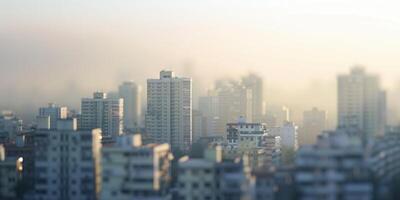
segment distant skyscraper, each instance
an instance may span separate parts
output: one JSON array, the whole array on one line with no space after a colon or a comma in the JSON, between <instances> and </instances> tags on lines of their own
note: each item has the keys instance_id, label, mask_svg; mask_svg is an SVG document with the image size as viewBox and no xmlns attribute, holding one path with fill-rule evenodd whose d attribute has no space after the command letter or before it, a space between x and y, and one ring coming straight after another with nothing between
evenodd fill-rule
<instances>
[{"instance_id":1,"label":"distant skyscraper","mask_svg":"<svg viewBox=\"0 0 400 200\"><path fill-rule=\"evenodd\" d=\"M219 112L218 106L219 104L218 97L210 92L209 93L207 96L203 96L199 97L199 109L205 117L209 117L212 118L218 116Z\"/></svg>"},{"instance_id":2,"label":"distant skyscraper","mask_svg":"<svg viewBox=\"0 0 400 200\"><path fill-rule=\"evenodd\" d=\"M258 122L258 123L262 122L264 108L263 107L264 102L263 93L263 79L260 77L254 74L250 74L242 79L242 83L246 88L251 90L252 92L252 122Z\"/></svg>"},{"instance_id":3,"label":"distant skyscraper","mask_svg":"<svg viewBox=\"0 0 400 200\"><path fill-rule=\"evenodd\" d=\"M46 116L50 117L50 129L56 129L57 124L57 120L62 119L66 119L68 114L68 110L67 107L57 106L57 105L53 103L49 103L48 106L49 107L43 107L39 108L39 116L42 117L46 117Z\"/></svg>"},{"instance_id":4,"label":"distant skyscraper","mask_svg":"<svg viewBox=\"0 0 400 200\"><path fill-rule=\"evenodd\" d=\"M197 110L193 110L192 117L192 134L193 142L195 142L202 137L204 137L207 135L206 130L207 128L206 123L206 119L201 112Z\"/></svg>"},{"instance_id":5,"label":"distant skyscraper","mask_svg":"<svg viewBox=\"0 0 400 200\"><path fill-rule=\"evenodd\" d=\"M97 128L101 128L103 136L117 136L123 134L123 99L107 98L106 93L99 92L95 92L92 98L83 98L81 102L81 114L79 122L79 129L84 130L91 130Z\"/></svg>"},{"instance_id":6,"label":"distant skyscraper","mask_svg":"<svg viewBox=\"0 0 400 200\"><path fill-rule=\"evenodd\" d=\"M275 127L269 128L268 132L272 135L279 136L281 137L281 145L283 148L297 150L298 146L298 131L297 133L298 128L296 124L293 122L286 122L280 127Z\"/></svg>"},{"instance_id":7,"label":"distant skyscraper","mask_svg":"<svg viewBox=\"0 0 400 200\"><path fill-rule=\"evenodd\" d=\"M154 142L159 143L167 143L171 144L172 149L188 150L192 141L192 80L189 78L184 78L176 77L172 71L160 71L160 79L147 79L147 110L145 122L147 132Z\"/></svg>"},{"instance_id":8,"label":"distant skyscraper","mask_svg":"<svg viewBox=\"0 0 400 200\"><path fill-rule=\"evenodd\" d=\"M219 103L218 96L217 96L211 92L208 92L210 93L206 96L199 97L199 110L203 116L204 124L205 125L204 136L214 136L221 135L221 136L225 134L225 127L221 127L220 124L221 119L219 116Z\"/></svg>"},{"instance_id":9,"label":"distant skyscraper","mask_svg":"<svg viewBox=\"0 0 400 200\"><path fill-rule=\"evenodd\" d=\"M141 112L140 96L141 88L136 83L132 82L124 82L123 84L119 86L119 97L123 99L124 99L124 127L127 129L134 129L139 127L139 124Z\"/></svg>"},{"instance_id":10,"label":"distant skyscraper","mask_svg":"<svg viewBox=\"0 0 400 200\"><path fill-rule=\"evenodd\" d=\"M269 106L266 112L266 117L267 125L270 127L280 127L284 125L287 122L291 120L290 117L290 110L288 107L284 106Z\"/></svg>"},{"instance_id":11,"label":"distant skyscraper","mask_svg":"<svg viewBox=\"0 0 400 200\"><path fill-rule=\"evenodd\" d=\"M326 128L327 120L327 115L326 111L320 110L317 108L313 108L313 109L306 111L303 112L303 125L300 130L299 138L299 142L301 145L306 144L311 144L315 143L318 135L322 133Z\"/></svg>"},{"instance_id":12,"label":"distant skyscraper","mask_svg":"<svg viewBox=\"0 0 400 200\"><path fill-rule=\"evenodd\" d=\"M366 74L363 68L354 67L349 75L342 75L338 76L338 127L343 128L350 128L359 130L364 132L365 136L370 137L374 135L380 135L384 133L386 122L386 94L380 87L379 77L372 75Z\"/></svg>"},{"instance_id":13,"label":"distant skyscraper","mask_svg":"<svg viewBox=\"0 0 400 200\"><path fill-rule=\"evenodd\" d=\"M218 108L220 120L219 121L219 131L225 128L226 124L230 122L235 121L240 117L244 117L247 121L252 122L252 90L248 89L239 82L235 81L226 81L222 80L217 82L216 87L216 91L218 99Z\"/></svg>"}]
</instances>

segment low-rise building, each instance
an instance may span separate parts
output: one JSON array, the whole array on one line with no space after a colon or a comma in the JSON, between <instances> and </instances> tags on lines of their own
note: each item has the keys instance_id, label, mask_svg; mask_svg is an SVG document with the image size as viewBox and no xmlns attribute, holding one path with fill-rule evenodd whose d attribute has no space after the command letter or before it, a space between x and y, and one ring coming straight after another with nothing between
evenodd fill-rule
<instances>
[{"instance_id":1,"label":"low-rise building","mask_svg":"<svg viewBox=\"0 0 400 200\"><path fill-rule=\"evenodd\" d=\"M231 123L227 124L227 133L226 142L223 146L224 150L224 156L232 159L243 156L243 155L247 155L250 161L250 165L254 168L278 165L280 161L280 136L275 136L268 133L267 129L265 124L259 123L246 123L242 121L238 123Z\"/></svg>"},{"instance_id":2,"label":"low-rise building","mask_svg":"<svg viewBox=\"0 0 400 200\"><path fill-rule=\"evenodd\" d=\"M181 158L178 165L178 195L177 199L193 200L197 199L212 200L228 200L245 199L249 198L251 178L249 174L249 169L247 165L244 165L244 162L237 160L235 162L222 160L222 150L219 146L214 149L207 149L204 154L204 158L191 159L188 157Z\"/></svg>"},{"instance_id":3,"label":"low-rise building","mask_svg":"<svg viewBox=\"0 0 400 200\"><path fill-rule=\"evenodd\" d=\"M126 135L117 138L117 143L103 148L102 153L102 187L100 199L109 200L109 199L128 200L133 199L144 200L154 200L169 199L169 189L171 180L170 161L173 158L171 152L169 144L152 144L142 145L142 143L140 135Z\"/></svg>"},{"instance_id":4,"label":"low-rise building","mask_svg":"<svg viewBox=\"0 0 400 200\"><path fill-rule=\"evenodd\" d=\"M308 146L301 147L297 153L295 164L296 169L295 176L296 185L299 193L298 195L300 199L305 199L309 200L318 199L358 199L367 200L372 199L374 190L369 171L365 162L364 151L361 139L355 136L351 136L342 131L336 131L332 132L327 132L319 136L316 144Z\"/></svg>"},{"instance_id":5,"label":"low-rise building","mask_svg":"<svg viewBox=\"0 0 400 200\"><path fill-rule=\"evenodd\" d=\"M47 128L36 130L34 138L35 146L35 190L34 195L36 200L55 199L63 200L74 199L87 199L92 200L96 199L99 191L100 181L100 160L101 138L101 129L96 129L89 131L77 131L71 120L76 121L72 119L58 121L58 130L50 130ZM69 128L66 124L72 125Z\"/></svg>"}]
</instances>

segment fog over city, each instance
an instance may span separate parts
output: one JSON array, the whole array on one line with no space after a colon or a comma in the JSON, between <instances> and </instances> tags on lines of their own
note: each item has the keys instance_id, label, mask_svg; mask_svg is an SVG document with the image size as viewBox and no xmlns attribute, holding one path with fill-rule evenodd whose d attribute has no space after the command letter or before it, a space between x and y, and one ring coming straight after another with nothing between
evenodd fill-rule
<instances>
[{"instance_id":1,"label":"fog over city","mask_svg":"<svg viewBox=\"0 0 400 200\"><path fill-rule=\"evenodd\" d=\"M316 1L312 0L296 1L291 0L251 1L165 1L71 1L67 2L45 0L41 1L0 1L0 91L0 110L13 110L25 120L32 120L37 107L50 101L78 109L81 96L90 96L94 90L114 91L122 81L133 80L145 87L145 80L149 77L157 77L160 70L165 68L176 71L179 75L193 78L194 107L197 107L197 96L205 94L208 88L212 88L215 80L228 78L236 79L248 73L255 73L264 78L266 104L285 105L291 108L295 122L300 120L302 111L315 106L327 110L331 127L336 123L336 75L347 72L355 63L365 66L368 72L380 75L384 88L388 91L389 123L396 124L399 120L394 107L400 99L400 65L397 48L400 44L397 38L400 33L399 15L395 8L399 4L395 1Z\"/></svg>"},{"instance_id":2,"label":"fog over city","mask_svg":"<svg viewBox=\"0 0 400 200\"><path fill-rule=\"evenodd\" d=\"M400 200L400 4L398 0L39 0L0 0L0 200L286 200Z\"/></svg>"}]
</instances>

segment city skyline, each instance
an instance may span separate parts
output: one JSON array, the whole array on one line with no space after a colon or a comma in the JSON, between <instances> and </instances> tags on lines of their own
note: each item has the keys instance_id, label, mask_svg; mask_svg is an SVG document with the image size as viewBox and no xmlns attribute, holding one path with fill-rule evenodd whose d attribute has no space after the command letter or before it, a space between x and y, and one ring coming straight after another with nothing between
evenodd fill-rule
<instances>
[{"instance_id":1,"label":"city skyline","mask_svg":"<svg viewBox=\"0 0 400 200\"><path fill-rule=\"evenodd\" d=\"M11 200L229 200L400 200L400 62L398 58L400 27L400 3L394 0L201 0L151 0L137 1L115 0L39 0L32 1L0 0L0 200Z\"/></svg>"},{"instance_id":2,"label":"city skyline","mask_svg":"<svg viewBox=\"0 0 400 200\"><path fill-rule=\"evenodd\" d=\"M400 98L400 70L396 52L399 17L394 9L398 3L391 0L382 2L357 0L349 2L336 0L317 2L311 0L299 1L269 1L265 2L254 0L250 2L230 1L204 1L200 2L175 0L167 3L154 0L143 2L111 2L101 1L96 3L87 1L65 2L59 7L56 1L45 0L38 2L3 1L0 4L3 9L1 21L0 39L4 47L0 51L0 92L9 94L0 100L0 110L10 109L20 113L24 119L31 118L34 108L52 101L79 108L79 97L90 95L91 91L100 90L106 91L115 90L122 81L133 80L144 87L147 78L164 68L168 68L183 76L192 77L194 82L194 97L202 95L212 86L215 80L228 77L237 78L245 73L254 72L265 79L266 88L264 92L271 102L288 101L283 103L304 110L317 106L326 109L332 119L335 115L335 104L333 94L323 92L335 89L335 74L344 73L355 64L365 65L370 72L381 75L384 88L388 90L389 107L393 107ZM292 102L294 96L307 96L313 91L319 91L325 99L315 98L315 105L308 105L304 102ZM74 94L67 98L62 94L74 90ZM95 71L95 76L85 76ZM33 96L28 102L23 99Z\"/></svg>"}]
</instances>

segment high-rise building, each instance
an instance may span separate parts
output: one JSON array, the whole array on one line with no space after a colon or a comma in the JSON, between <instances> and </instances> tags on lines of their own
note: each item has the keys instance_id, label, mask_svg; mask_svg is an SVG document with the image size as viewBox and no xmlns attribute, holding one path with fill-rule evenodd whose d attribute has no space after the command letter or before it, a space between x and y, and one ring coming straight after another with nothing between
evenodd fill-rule
<instances>
[{"instance_id":1,"label":"high-rise building","mask_svg":"<svg viewBox=\"0 0 400 200\"><path fill-rule=\"evenodd\" d=\"M168 199L168 190L170 186L171 176L171 169L170 162L172 158L172 154L170 152L170 146L167 144L154 144L142 145L141 137L138 133L137 135L127 135L118 137L116 145L104 147L102 151L102 189L100 199L106 200L111 199L130 200L128 199L157 200Z\"/></svg>"},{"instance_id":2,"label":"high-rise building","mask_svg":"<svg viewBox=\"0 0 400 200\"><path fill-rule=\"evenodd\" d=\"M380 84L379 77L374 75L367 74L363 68L354 67L349 75L338 75L338 128L349 128L356 129L363 132L366 138L376 135L383 135L386 124L386 93L381 89Z\"/></svg>"},{"instance_id":3,"label":"high-rise building","mask_svg":"<svg viewBox=\"0 0 400 200\"><path fill-rule=\"evenodd\" d=\"M252 90L248 89L239 82L230 80L224 81L226 80L222 80L217 82L216 87L216 91L218 99L219 117L220 118L218 130L222 130L225 128L226 124L235 121L239 118L242 117L246 119L246 121L252 122Z\"/></svg>"},{"instance_id":4,"label":"high-rise building","mask_svg":"<svg viewBox=\"0 0 400 200\"><path fill-rule=\"evenodd\" d=\"M192 127L193 142L197 142L200 138L207 136L206 129L207 129L206 120L207 118L203 116L203 115L200 111L196 110L193 110L192 119L193 124Z\"/></svg>"},{"instance_id":5,"label":"high-rise building","mask_svg":"<svg viewBox=\"0 0 400 200\"><path fill-rule=\"evenodd\" d=\"M310 110L308 110L303 112L303 124L301 128L299 130L299 142L301 145L306 144L312 144L316 142L316 139L318 135L319 134L326 129L327 121L327 115L326 111L322 110L317 109L319 108L314 108Z\"/></svg>"},{"instance_id":6,"label":"high-rise building","mask_svg":"<svg viewBox=\"0 0 400 200\"><path fill-rule=\"evenodd\" d=\"M249 75L242 78L242 83L246 88L251 90L252 92L252 122L257 122L259 123L263 121L264 101L263 94L264 96L263 89L263 79L255 74L249 74Z\"/></svg>"},{"instance_id":7,"label":"high-rise building","mask_svg":"<svg viewBox=\"0 0 400 200\"><path fill-rule=\"evenodd\" d=\"M219 103L218 96L217 96L210 91L209 90L209 94L207 96L203 96L199 97L199 110L203 116L205 127L206 125L204 132L204 136L223 136L225 132L225 127L220 126L221 122L220 114L219 109Z\"/></svg>"},{"instance_id":8,"label":"high-rise building","mask_svg":"<svg viewBox=\"0 0 400 200\"><path fill-rule=\"evenodd\" d=\"M110 137L114 137L123 134L123 99L107 98L106 93L99 92L95 92L92 98L83 98L81 102L81 113L79 121L79 129L84 130L90 130L100 128L102 131L103 136Z\"/></svg>"},{"instance_id":9,"label":"high-rise building","mask_svg":"<svg viewBox=\"0 0 400 200\"><path fill-rule=\"evenodd\" d=\"M124 125L125 129L131 129L139 128L140 123L141 107L140 98L141 90L140 86L135 83L131 81L127 82L123 82L119 87L119 97L123 99L124 99Z\"/></svg>"},{"instance_id":10,"label":"high-rise building","mask_svg":"<svg viewBox=\"0 0 400 200\"><path fill-rule=\"evenodd\" d=\"M176 77L172 71L166 71L164 70L160 72L160 79L147 79L147 110L145 122L146 130L149 135L155 143L167 143L171 145L172 149L188 150L192 142L192 80L189 78Z\"/></svg>"},{"instance_id":11,"label":"high-rise building","mask_svg":"<svg viewBox=\"0 0 400 200\"><path fill-rule=\"evenodd\" d=\"M100 128L88 131L77 131L72 125L77 121L72 119L58 120L58 126L57 130L39 129L35 132L35 194L34 192L35 199L57 199L61 200L74 199L95 199L99 192L100 186L100 166L101 132Z\"/></svg>"},{"instance_id":12,"label":"high-rise building","mask_svg":"<svg viewBox=\"0 0 400 200\"><path fill-rule=\"evenodd\" d=\"M62 119L66 119L68 114L68 109L67 107L59 106L53 103L49 103L48 106L49 107L43 107L39 108L39 115L37 116L46 117L50 117L50 129L56 129L57 124L57 120Z\"/></svg>"}]
</instances>

